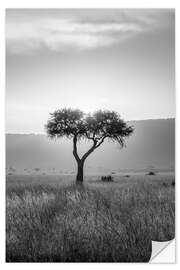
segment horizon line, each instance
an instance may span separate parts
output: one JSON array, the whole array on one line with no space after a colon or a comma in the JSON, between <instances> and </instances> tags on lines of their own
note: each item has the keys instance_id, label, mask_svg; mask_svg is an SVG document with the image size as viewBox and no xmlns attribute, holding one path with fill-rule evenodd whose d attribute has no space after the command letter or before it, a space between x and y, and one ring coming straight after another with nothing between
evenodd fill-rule
<instances>
[{"instance_id":1,"label":"horizon line","mask_svg":"<svg viewBox=\"0 0 180 270\"><path fill-rule=\"evenodd\" d=\"M46 135L45 131L44 133L42 132L41 132L5 132L5 135ZM167 120L174 119L174 121L176 117L174 116L175 117L160 118L156 118L140 119L128 120L125 122L135 122L146 121L155 120L153 121L160 120Z\"/></svg>"}]
</instances>

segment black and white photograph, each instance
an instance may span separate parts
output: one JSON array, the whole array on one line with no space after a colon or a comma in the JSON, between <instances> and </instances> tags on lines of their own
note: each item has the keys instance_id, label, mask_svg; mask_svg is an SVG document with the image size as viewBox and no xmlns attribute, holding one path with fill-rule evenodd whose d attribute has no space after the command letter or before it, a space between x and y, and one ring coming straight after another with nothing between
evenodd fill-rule
<instances>
[{"instance_id":1,"label":"black and white photograph","mask_svg":"<svg viewBox=\"0 0 180 270\"><path fill-rule=\"evenodd\" d=\"M7 8L5 14L6 79L5 94L6 118L5 122L6 156L6 262L81 263L147 263L151 261L154 242L168 242L175 239L175 121L176 114L175 97L175 9L171 8L35 8Z\"/></svg>"}]
</instances>

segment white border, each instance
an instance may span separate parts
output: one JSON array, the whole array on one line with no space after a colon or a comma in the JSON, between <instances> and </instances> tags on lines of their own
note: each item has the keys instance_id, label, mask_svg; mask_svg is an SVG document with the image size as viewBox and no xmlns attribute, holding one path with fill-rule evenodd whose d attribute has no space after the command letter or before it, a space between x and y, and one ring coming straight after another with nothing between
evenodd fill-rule
<instances>
[{"instance_id":1,"label":"white border","mask_svg":"<svg viewBox=\"0 0 180 270\"><path fill-rule=\"evenodd\" d=\"M178 48L180 48L178 31L180 26L180 8L179 10L180 0L161 1L159 0L143 0L139 1L133 0L123 0L125 1L117 0L66 0L62 1L58 0L46 0L42 1L38 0L25 1L21 0L9 0L3 1L1 0L0 5L0 62L1 66L0 73L0 124L0 174L1 184L0 205L1 209L0 224L0 238L1 242L0 249L0 257L1 269L7 269L11 267L14 269L24 268L28 269L35 268L41 268L45 269L54 268L69 268L71 267L79 269L89 268L103 268L103 270L109 269L109 267L114 268L127 267L127 269L133 267L158 267L157 269L171 267L178 267L179 261L178 256L176 259L177 264L173 265L165 264L160 265L146 264L121 264L117 263L111 264L112 263L95 264L76 264L68 263L70 264L48 263L32 263L5 263L5 213L4 209L5 203L5 152L5 90L5 41L4 36L5 20L5 8L175 8L176 10L176 69L179 73L179 57ZM179 182L179 170L177 166L179 158L177 150L180 146L178 140L176 142L176 229L178 228L177 224L180 225L178 211L179 200L177 194L179 187L178 180ZM176 138L180 138L179 115L180 110L179 105L179 95L177 89L176 92L176 106L177 110L176 119ZM179 234L177 230L176 231L176 255L178 254ZM178 88L179 82L178 75L176 78L176 89Z\"/></svg>"}]
</instances>

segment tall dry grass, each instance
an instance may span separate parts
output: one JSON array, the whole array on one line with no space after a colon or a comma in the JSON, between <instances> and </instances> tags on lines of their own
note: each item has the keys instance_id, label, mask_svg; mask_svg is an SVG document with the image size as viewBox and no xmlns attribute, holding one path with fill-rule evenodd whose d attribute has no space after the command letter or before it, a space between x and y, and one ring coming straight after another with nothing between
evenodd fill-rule
<instances>
[{"instance_id":1,"label":"tall dry grass","mask_svg":"<svg viewBox=\"0 0 180 270\"><path fill-rule=\"evenodd\" d=\"M147 176L143 179L134 178L118 180L113 183L103 183L90 182L83 188L78 188L72 185L58 185L57 181L53 182L53 180L43 183L42 181L30 182L7 181L6 226L6 258L7 262L146 262L150 259L151 253L151 240L158 241L166 241L174 238L174 217L175 213L174 196L174 187L172 184L172 177L162 178L154 180Z\"/></svg>"}]
</instances>

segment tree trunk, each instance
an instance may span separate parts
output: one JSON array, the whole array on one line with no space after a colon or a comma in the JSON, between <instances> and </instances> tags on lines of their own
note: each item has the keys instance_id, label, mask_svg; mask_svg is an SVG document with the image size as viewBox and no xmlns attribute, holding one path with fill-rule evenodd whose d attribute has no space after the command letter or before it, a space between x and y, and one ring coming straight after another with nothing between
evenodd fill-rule
<instances>
[{"instance_id":1,"label":"tree trunk","mask_svg":"<svg viewBox=\"0 0 180 270\"><path fill-rule=\"evenodd\" d=\"M78 161L78 170L76 178L76 183L78 184L82 184L83 182L83 170L84 162L80 161L79 163Z\"/></svg>"}]
</instances>

